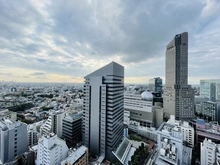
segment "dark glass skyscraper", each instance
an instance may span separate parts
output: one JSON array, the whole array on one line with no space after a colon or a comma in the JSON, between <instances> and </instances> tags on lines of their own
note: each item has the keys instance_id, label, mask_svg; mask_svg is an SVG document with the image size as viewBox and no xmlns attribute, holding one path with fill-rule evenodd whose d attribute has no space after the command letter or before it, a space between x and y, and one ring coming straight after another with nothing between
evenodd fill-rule
<instances>
[{"instance_id":1,"label":"dark glass skyscraper","mask_svg":"<svg viewBox=\"0 0 220 165\"><path fill-rule=\"evenodd\" d=\"M150 91L158 93L162 93L162 79L159 77L155 77L157 78L150 79L149 82L149 89Z\"/></svg>"}]
</instances>

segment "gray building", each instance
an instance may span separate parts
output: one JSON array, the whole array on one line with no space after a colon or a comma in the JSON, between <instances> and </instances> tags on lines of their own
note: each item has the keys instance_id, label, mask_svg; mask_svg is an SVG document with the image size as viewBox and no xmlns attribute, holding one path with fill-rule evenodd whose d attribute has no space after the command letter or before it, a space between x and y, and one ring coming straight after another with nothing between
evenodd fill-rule
<instances>
[{"instance_id":1,"label":"gray building","mask_svg":"<svg viewBox=\"0 0 220 165\"><path fill-rule=\"evenodd\" d=\"M15 157L18 156L27 151L27 125L24 123L20 122L16 122L6 118L4 118L0 120L0 164L2 164L6 162L14 160Z\"/></svg>"},{"instance_id":2,"label":"gray building","mask_svg":"<svg viewBox=\"0 0 220 165\"><path fill-rule=\"evenodd\" d=\"M159 77L151 79L149 81L149 90L153 92L163 93L162 92L162 79Z\"/></svg>"},{"instance_id":3,"label":"gray building","mask_svg":"<svg viewBox=\"0 0 220 165\"><path fill-rule=\"evenodd\" d=\"M69 148L71 147L75 147L77 144L78 143L82 141L82 114L75 114L72 116L68 115L63 119L62 132L62 137L66 142L66 143Z\"/></svg>"},{"instance_id":4,"label":"gray building","mask_svg":"<svg viewBox=\"0 0 220 165\"><path fill-rule=\"evenodd\" d=\"M102 161L105 157L111 160L115 158L112 152L118 145L122 139L123 135L123 116L124 104L123 106L124 98L124 67L114 62L112 62L107 65L97 70L90 74L85 77L84 92L84 102L83 109L84 113L83 122L83 139L84 143L89 149L89 151L101 157L98 159Z\"/></svg>"},{"instance_id":5,"label":"gray building","mask_svg":"<svg viewBox=\"0 0 220 165\"><path fill-rule=\"evenodd\" d=\"M220 122L220 102L205 101L207 102L202 102L202 113L204 116L206 120L217 121L218 121L219 124Z\"/></svg>"},{"instance_id":6,"label":"gray building","mask_svg":"<svg viewBox=\"0 0 220 165\"><path fill-rule=\"evenodd\" d=\"M164 106L164 111L166 116L172 115L176 115L176 119L181 119L185 120L189 119L194 118L194 92L192 88L188 83L188 34L189 33L185 32L184 33L176 35L172 41L167 45L166 50L166 82L164 90L163 98Z\"/></svg>"},{"instance_id":7,"label":"gray building","mask_svg":"<svg viewBox=\"0 0 220 165\"><path fill-rule=\"evenodd\" d=\"M215 102L216 101L220 101L220 79L212 79L208 80L200 80L200 94L201 96L209 98L210 100Z\"/></svg>"}]
</instances>

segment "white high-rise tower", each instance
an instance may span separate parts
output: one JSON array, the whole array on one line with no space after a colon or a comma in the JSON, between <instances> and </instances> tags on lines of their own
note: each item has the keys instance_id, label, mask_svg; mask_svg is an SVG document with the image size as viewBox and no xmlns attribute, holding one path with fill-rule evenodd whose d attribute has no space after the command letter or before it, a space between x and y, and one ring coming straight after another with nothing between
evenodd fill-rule
<instances>
[{"instance_id":1,"label":"white high-rise tower","mask_svg":"<svg viewBox=\"0 0 220 165\"><path fill-rule=\"evenodd\" d=\"M83 129L83 139L84 143L89 149L93 153L99 156L104 159L106 157L109 159L114 159L112 152L118 145L123 136L123 123L124 101L124 67L112 61L111 63L101 68L90 74L85 77L84 94L84 106Z\"/></svg>"}]
</instances>

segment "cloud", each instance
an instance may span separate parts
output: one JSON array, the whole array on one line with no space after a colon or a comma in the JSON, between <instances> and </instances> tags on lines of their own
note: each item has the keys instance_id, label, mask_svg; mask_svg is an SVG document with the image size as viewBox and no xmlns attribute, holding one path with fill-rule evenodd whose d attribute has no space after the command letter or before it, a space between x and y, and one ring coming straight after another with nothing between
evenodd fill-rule
<instances>
[{"instance_id":1,"label":"cloud","mask_svg":"<svg viewBox=\"0 0 220 165\"><path fill-rule=\"evenodd\" d=\"M12 73L0 73L0 75L7 76L12 76Z\"/></svg>"},{"instance_id":2,"label":"cloud","mask_svg":"<svg viewBox=\"0 0 220 165\"><path fill-rule=\"evenodd\" d=\"M67 0L64 4L62 0L54 0L36 1L32 0L15 2L2 0L0 3L0 57L1 55L0 65L6 69L12 67L28 70L34 70L35 72L28 74L40 73L59 75L74 77L82 77L110 62L115 61L125 66L126 77L139 77L138 81L145 76L159 76L163 77L165 74L165 47L173 38L177 34L185 31L189 31L189 76L195 76L218 75L216 71L220 70L219 64L220 60L218 56L220 52L219 46L220 44L219 38L220 20L219 16L220 12L220 5L217 0L209 1L211 0L203 1L198 0L192 1L188 0L184 1L156 1L152 0L146 1L142 0L138 1L129 0L123 1L114 0L110 1L105 0L83 1L78 0L74 1ZM42 75L31 75L34 76L44 76Z\"/></svg>"},{"instance_id":3,"label":"cloud","mask_svg":"<svg viewBox=\"0 0 220 165\"><path fill-rule=\"evenodd\" d=\"M36 72L29 75L34 76L41 76L46 74L41 72L40 72Z\"/></svg>"}]
</instances>

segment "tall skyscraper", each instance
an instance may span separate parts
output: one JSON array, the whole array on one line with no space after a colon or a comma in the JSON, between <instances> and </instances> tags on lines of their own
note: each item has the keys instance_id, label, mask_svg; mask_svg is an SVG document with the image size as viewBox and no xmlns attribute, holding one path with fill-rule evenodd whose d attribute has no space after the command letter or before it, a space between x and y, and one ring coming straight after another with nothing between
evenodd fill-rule
<instances>
[{"instance_id":1,"label":"tall skyscraper","mask_svg":"<svg viewBox=\"0 0 220 165\"><path fill-rule=\"evenodd\" d=\"M89 149L89 151L101 157L100 159L105 158L110 159L114 159L112 152L118 145L122 139L123 135L123 128L124 96L124 67L114 62L112 62L107 65L97 70L90 74L85 77L84 92L83 119L83 139L84 143Z\"/></svg>"},{"instance_id":2,"label":"tall skyscraper","mask_svg":"<svg viewBox=\"0 0 220 165\"><path fill-rule=\"evenodd\" d=\"M171 42L167 45L166 50L166 80L163 97L164 99L164 111L166 116L169 115L175 115L177 120L178 119L186 119L184 120L190 119L194 117L194 92L192 88L188 83L188 34L189 33L185 32L181 34L177 34Z\"/></svg>"}]
</instances>

